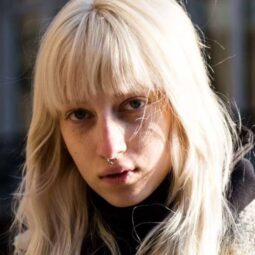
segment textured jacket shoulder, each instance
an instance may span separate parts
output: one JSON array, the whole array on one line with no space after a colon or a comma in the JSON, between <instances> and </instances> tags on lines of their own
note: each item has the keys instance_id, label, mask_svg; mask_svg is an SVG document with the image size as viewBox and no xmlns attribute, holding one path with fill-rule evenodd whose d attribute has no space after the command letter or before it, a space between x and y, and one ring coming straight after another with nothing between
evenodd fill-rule
<instances>
[{"instance_id":1,"label":"textured jacket shoulder","mask_svg":"<svg viewBox=\"0 0 255 255\"><path fill-rule=\"evenodd\" d=\"M254 168L250 160L242 159L236 166L231 178L232 185L230 193L230 202L234 209L234 214L237 215L236 220L236 225L234 228L234 236L232 245L230 249L230 255L255 255L255 173Z\"/></svg>"},{"instance_id":2,"label":"textured jacket shoulder","mask_svg":"<svg viewBox=\"0 0 255 255\"><path fill-rule=\"evenodd\" d=\"M234 239L231 247L230 248L230 254L233 255L255 255L255 199L253 199L239 214L237 218L236 224L234 232Z\"/></svg>"}]
</instances>

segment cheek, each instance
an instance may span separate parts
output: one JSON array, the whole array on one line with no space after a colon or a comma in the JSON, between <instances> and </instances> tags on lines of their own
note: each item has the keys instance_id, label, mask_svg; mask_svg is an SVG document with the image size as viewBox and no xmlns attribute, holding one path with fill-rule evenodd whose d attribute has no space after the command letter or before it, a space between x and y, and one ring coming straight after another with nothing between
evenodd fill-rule
<instances>
[{"instance_id":1,"label":"cheek","mask_svg":"<svg viewBox=\"0 0 255 255\"><path fill-rule=\"evenodd\" d=\"M75 142L68 140L64 139L66 146L67 149L70 155L74 162L77 166L78 167L80 159L79 161L79 147Z\"/></svg>"},{"instance_id":2,"label":"cheek","mask_svg":"<svg viewBox=\"0 0 255 255\"><path fill-rule=\"evenodd\" d=\"M151 117L147 118L141 126L140 128L138 137L140 142L143 144L154 144L161 147L162 144L163 146L167 143L169 139L170 125L170 121L169 116L163 113L158 111L157 114L153 114Z\"/></svg>"},{"instance_id":3,"label":"cheek","mask_svg":"<svg viewBox=\"0 0 255 255\"><path fill-rule=\"evenodd\" d=\"M156 165L161 158L169 154L169 142L168 135L169 137L170 127L169 122L163 119L151 121L150 120L149 124L144 123L143 127L142 127L137 135L133 140L133 147L136 148L136 153L139 157L140 164L153 166Z\"/></svg>"},{"instance_id":4,"label":"cheek","mask_svg":"<svg viewBox=\"0 0 255 255\"><path fill-rule=\"evenodd\" d=\"M70 140L66 143L67 149L71 157L74 164L81 175L86 182L90 180L91 176L87 169L90 169L91 162L91 158L90 151L87 149L85 149L89 146L85 146L81 143L83 142L70 142Z\"/></svg>"},{"instance_id":5,"label":"cheek","mask_svg":"<svg viewBox=\"0 0 255 255\"><path fill-rule=\"evenodd\" d=\"M69 132L71 131L66 132L66 130L62 129L61 131L63 140L70 155L74 162L78 168L78 169L82 169L84 165L85 161L86 162L88 161L86 160L89 156L88 154L89 152L87 148L89 147L83 144L87 142L74 132Z\"/></svg>"}]
</instances>

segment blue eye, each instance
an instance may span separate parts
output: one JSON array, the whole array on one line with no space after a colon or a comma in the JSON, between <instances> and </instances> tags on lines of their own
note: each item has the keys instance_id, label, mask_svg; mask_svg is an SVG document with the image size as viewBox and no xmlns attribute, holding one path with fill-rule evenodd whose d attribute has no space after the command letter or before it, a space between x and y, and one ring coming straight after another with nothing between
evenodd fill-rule
<instances>
[{"instance_id":1,"label":"blue eye","mask_svg":"<svg viewBox=\"0 0 255 255\"><path fill-rule=\"evenodd\" d=\"M75 109L77 110L73 110L69 115L69 118L74 121L80 121L85 119L89 119L91 117L91 113L88 111L84 109Z\"/></svg>"},{"instance_id":2,"label":"blue eye","mask_svg":"<svg viewBox=\"0 0 255 255\"><path fill-rule=\"evenodd\" d=\"M140 100L133 100L129 102L129 104L133 109L137 109L141 107L142 105L143 107L143 102Z\"/></svg>"},{"instance_id":3,"label":"blue eye","mask_svg":"<svg viewBox=\"0 0 255 255\"><path fill-rule=\"evenodd\" d=\"M132 99L127 101L123 103L121 107L121 111L126 110L130 111L139 110L143 108L146 104L147 100L146 99L142 99L136 98L137 99Z\"/></svg>"}]
</instances>

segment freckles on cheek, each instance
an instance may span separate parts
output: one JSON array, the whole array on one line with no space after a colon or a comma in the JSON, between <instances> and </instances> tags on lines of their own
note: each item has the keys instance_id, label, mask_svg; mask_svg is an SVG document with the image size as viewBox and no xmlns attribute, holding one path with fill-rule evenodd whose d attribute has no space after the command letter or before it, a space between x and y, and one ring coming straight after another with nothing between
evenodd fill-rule
<instances>
[{"instance_id":1,"label":"freckles on cheek","mask_svg":"<svg viewBox=\"0 0 255 255\"><path fill-rule=\"evenodd\" d=\"M79 172L83 172L88 166L88 162L90 163L92 158L92 154L90 153L90 149L92 152L92 150L91 146L86 146L86 142L81 138L79 138L69 137L67 141L66 142L67 149L71 157L73 162L79 171Z\"/></svg>"},{"instance_id":2,"label":"freckles on cheek","mask_svg":"<svg viewBox=\"0 0 255 255\"><path fill-rule=\"evenodd\" d=\"M69 154L74 162L77 163L75 162L78 155L78 147L71 137L66 136L62 135L64 143L66 147L66 149Z\"/></svg>"},{"instance_id":3,"label":"freckles on cheek","mask_svg":"<svg viewBox=\"0 0 255 255\"><path fill-rule=\"evenodd\" d=\"M147 130L144 130L138 134L136 138L134 140L136 149L136 153L138 153L144 162L150 162L150 165L154 165L158 159L157 160L157 155L159 158L161 154L163 154L166 149L167 144L168 140L168 132L170 132L166 129L162 129L158 124L152 123L148 126Z\"/></svg>"},{"instance_id":4,"label":"freckles on cheek","mask_svg":"<svg viewBox=\"0 0 255 255\"><path fill-rule=\"evenodd\" d=\"M162 154L166 147L166 144L167 140L164 133L162 130L155 126L151 126L146 130L144 130L137 135L133 140L134 144L133 144L132 148L136 148L135 152L140 155L141 159L142 157L145 162L150 161L154 159L156 160L156 159L155 155L159 155Z\"/></svg>"},{"instance_id":5,"label":"freckles on cheek","mask_svg":"<svg viewBox=\"0 0 255 255\"><path fill-rule=\"evenodd\" d=\"M83 171L81 170L84 168L82 159L83 159L82 155L81 157L79 151L76 149L70 151L69 149L69 153L72 159L74 165L81 174L82 174Z\"/></svg>"},{"instance_id":6,"label":"freckles on cheek","mask_svg":"<svg viewBox=\"0 0 255 255\"><path fill-rule=\"evenodd\" d=\"M168 127L165 126L165 123L162 123L152 122L143 133L144 133L144 138L145 142L152 142L152 141L158 144L162 144L163 145L167 142L168 138L168 134L169 132Z\"/></svg>"}]
</instances>

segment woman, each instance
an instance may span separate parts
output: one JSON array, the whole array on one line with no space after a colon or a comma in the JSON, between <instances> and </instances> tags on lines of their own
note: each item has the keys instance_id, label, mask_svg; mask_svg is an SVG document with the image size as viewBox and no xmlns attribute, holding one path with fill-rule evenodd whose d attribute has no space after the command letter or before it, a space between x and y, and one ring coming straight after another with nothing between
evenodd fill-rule
<instances>
[{"instance_id":1,"label":"woman","mask_svg":"<svg viewBox=\"0 0 255 255\"><path fill-rule=\"evenodd\" d=\"M35 69L33 115L27 141L26 162L15 223L19 225L15 254L62 254L139 254L199 255L238 254L238 239L234 234L237 221L233 217L238 208L234 206L230 178L236 159L235 153L239 147L235 124L211 88L201 50L203 46L187 14L175 0L142 0L138 1L124 0L96 0L92 1L72 0L64 7L51 24L42 41ZM245 166L252 180L252 167L248 161L241 161L238 172ZM253 189L247 201L254 199Z\"/></svg>"}]
</instances>

